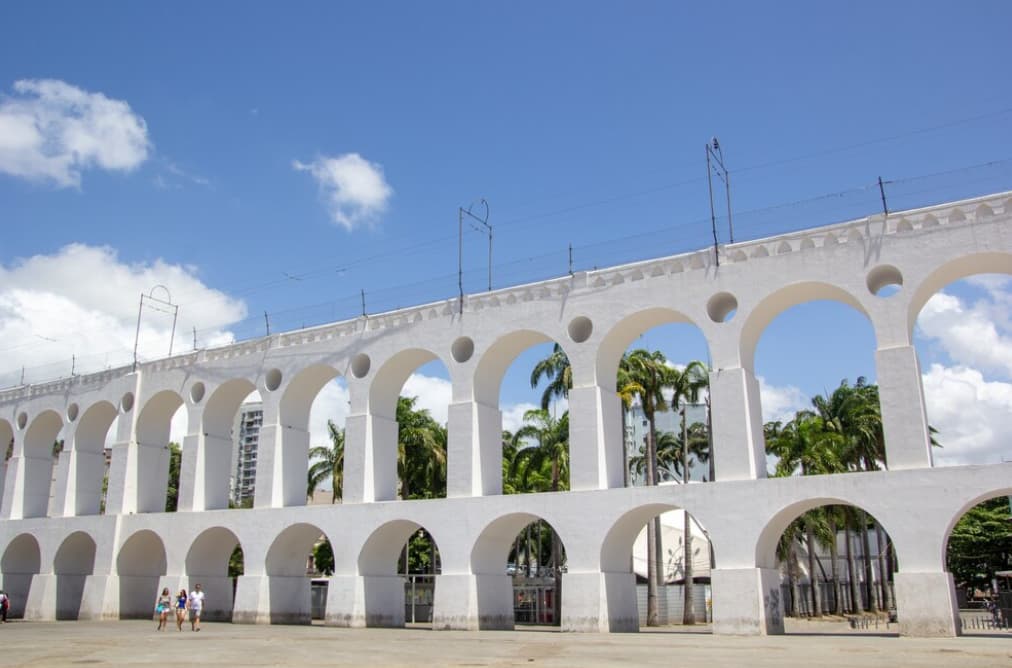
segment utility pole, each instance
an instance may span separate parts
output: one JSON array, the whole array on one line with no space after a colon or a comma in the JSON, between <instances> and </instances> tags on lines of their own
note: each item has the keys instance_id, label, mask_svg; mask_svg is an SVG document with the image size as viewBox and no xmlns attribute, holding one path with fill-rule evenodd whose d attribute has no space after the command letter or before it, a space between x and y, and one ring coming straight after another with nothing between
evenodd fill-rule
<instances>
[{"instance_id":1,"label":"utility pole","mask_svg":"<svg viewBox=\"0 0 1012 668\"><path fill-rule=\"evenodd\" d=\"M475 231L487 232L489 242L488 249L488 292L492 291L492 260L493 238L493 228L488 222L490 212L488 203L485 198L481 198L477 201L471 203L466 209L458 206L458 278L459 300L459 313L463 313L464 296L462 274L462 242L463 222L465 215L482 226L478 227L472 222L468 222ZM471 211L475 204L480 204L484 206L485 212L484 218L480 218Z\"/></svg>"},{"instance_id":2,"label":"utility pole","mask_svg":"<svg viewBox=\"0 0 1012 668\"><path fill-rule=\"evenodd\" d=\"M266 330L266 336L269 337L270 335L270 326L268 313L265 309L264 314Z\"/></svg>"},{"instance_id":3,"label":"utility pole","mask_svg":"<svg viewBox=\"0 0 1012 668\"><path fill-rule=\"evenodd\" d=\"M881 175L878 178L878 183L882 204L883 212L885 216L888 216L889 214L884 186L885 182L884 183Z\"/></svg>"},{"instance_id":4,"label":"utility pole","mask_svg":"<svg viewBox=\"0 0 1012 668\"><path fill-rule=\"evenodd\" d=\"M705 147L707 166L710 211L716 261L719 267L719 258L717 254L718 243L713 195L712 177L716 175L723 183L725 187L727 217L729 229L729 243L734 243L733 225L730 194L730 175L725 165L721 147L717 137L712 137Z\"/></svg>"},{"instance_id":5,"label":"utility pole","mask_svg":"<svg viewBox=\"0 0 1012 668\"><path fill-rule=\"evenodd\" d=\"M139 332L142 312L145 304L151 309L165 313L172 313L173 319L168 351L168 356L172 356L175 329L177 323L179 306L171 302L171 296L167 288L160 284L154 286L147 295L141 292L135 334L135 342L133 354L133 370L136 371L138 361L137 356L139 341ZM165 292L165 300L154 296L155 290L160 289Z\"/></svg>"}]
</instances>

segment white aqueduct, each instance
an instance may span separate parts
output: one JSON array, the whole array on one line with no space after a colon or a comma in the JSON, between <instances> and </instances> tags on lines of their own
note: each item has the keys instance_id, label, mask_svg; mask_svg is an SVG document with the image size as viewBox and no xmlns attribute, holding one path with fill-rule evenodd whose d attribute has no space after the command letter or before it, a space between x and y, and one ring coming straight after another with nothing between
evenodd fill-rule
<instances>
[{"instance_id":1,"label":"white aqueduct","mask_svg":"<svg viewBox=\"0 0 1012 668\"><path fill-rule=\"evenodd\" d=\"M246 623L309 622L311 588L304 569L313 542L324 533L334 546L336 571L328 589L326 622L335 626L400 625L404 623L404 588L395 566L404 541L421 526L435 538L443 565L435 589L434 628L512 629L514 600L505 560L521 527L538 517L549 522L561 537L569 561L562 588L562 627L574 631L636 631L638 616L630 557L633 540L649 518L667 509L686 509L708 529L716 557L712 577L714 633L782 634L783 622L774 546L785 527L802 512L827 503L859 506L877 518L894 542L899 567L894 583L901 633L944 636L958 634L953 581L943 561L947 538L956 520L978 501L1012 493L1012 464L933 468L918 357L911 340L915 319L925 302L944 285L969 275L1012 271L1012 192L720 247L719 266L712 249L589 272L468 297L461 315L456 299L318 327L51 383L18 387L0 393L0 443L14 443L3 480L0 563L4 586L28 619L102 619L150 615L157 590L203 582L214 615ZM761 410L753 359L758 338L779 312L815 298L840 301L865 315L874 329L888 471L767 480ZM623 488L620 404L614 390L619 357L643 330L672 321L692 323L702 331L709 348L716 481L707 485ZM546 340L560 343L572 363L570 458L572 492L502 496L500 385L506 369L522 350ZM439 359L451 377L447 499L397 501L395 404L404 382L419 365ZM310 404L322 386L344 375L350 395L342 505L305 506ZM256 388L264 404L254 509L227 510L231 422L242 400ZM188 412L177 513L165 513L170 418L181 404ZM105 512L100 513L106 434L117 417ZM244 550L245 570L233 592L226 565L236 543ZM52 444L65 438L65 450L53 472Z\"/></svg>"}]
</instances>

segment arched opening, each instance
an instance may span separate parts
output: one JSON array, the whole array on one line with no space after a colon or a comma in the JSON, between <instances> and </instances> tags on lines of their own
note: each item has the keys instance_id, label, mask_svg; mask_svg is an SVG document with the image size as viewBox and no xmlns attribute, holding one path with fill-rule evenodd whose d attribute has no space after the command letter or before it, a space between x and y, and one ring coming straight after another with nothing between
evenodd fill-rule
<instances>
[{"instance_id":1,"label":"arched opening","mask_svg":"<svg viewBox=\"0 0 1012 668\"><path fill-rule=\"evenodd\" d=\"M859 615L872 616L884 621L895 616L894 575L898 568L896 552L886 530L872 515L861 508L840 499L819 498L793 504L777 514L761 533L757 546L756 563L763 568L778 568L782 574L781 596L785 616L797 618L820 618L828 616Z\"/></svg>"},{"instance_id":2,"label":"arched opening","mask_svg":"<svg viewBox=\"0 0 1012 668\"><path fill-rule=\"evenodd\" d=\"M963 258L939 268L918 286L911 304L913 338L919 359L927 422L935 430L931 436L940 447L932 447L932 457L937 465L990 464L1012 459L1012 446L1005 436L1012 427L1012 325L1007 316L1007 306L1012 297L1012 254L982 254Z\"/></svg>"},{"instance_id":3,"label":"arched opening","mask_svg":"<svg viewBox=\"0 0 1012 668\"><path fill-rule=\"evenodd\" d=\"M86 533L78 531L71 534L61 544L54 559L53 569L56 579L56 620L77 620L80 613L87 577L93 574L96 551L96 544L93 538Z\"/></svg>"},{"instance_id":4,"label":"arched opening","mask_svg":"<svg viewBox=\"0 0 1012 668\"><path fill-rule=\"evenodd\" d=\"M649 485L670 480L682 481L714 480L714 461L711 450L709 399L709 346L699 327L683 314L666 308L653 308L632 314L620 321L603 339L598 355L596 373L602 385L614 378L614 389L619 395L623 440L624 481L627 486ZM729 320L728 304L737 302L729 293L721 293L726 304L717 304L715 313ZM680 447L683 441L689 444L687 448Z\"/></svg>"},{"instance_id":5,"label":"arched opening","mask_svg":"<svg viewBox=\"0 0 1012 668\"><path fill-rule=\"evenodd\" d=\"M316 569L314 563L314 553L318 554L317 547L325 542L331 544L324 532L314 525L300 522L283 530L272 543L267 553L264 572L269 576L270 618L272 624L310 624L312 612L311 576Z\"/></svg>"},{"instance_id":6,"label":"arched opening","mask_svg":"<svg viewBox=\"0 0 1012 668\"><path fill-rule=\"evenodd\" d=\"M183 399L174 390L163 390L152 396L142 408L136 423L137 447L136 511L142 513L173 512L178 508L179 476L182 454L180 442L172 440L173 433L177 433L177 411L186 415Z\"/></svg>"},{"instance_id":7,"label":"arched opening","mask_svg":"<svg viewBox=\"0 0 1012 668\"><path fill-rule=\"evenodd\" d=\"M481 467L502 469L501 492L509 494L568 490L570 486L570 428L567 394L572 377L564 347L540 332L522 330L505 335L490 346L477 365L474 377L474 399L477 404ZM547 371L536 376L539 367Z\"/></svg>"},{"instance_id":8,"label":"arched opening","mask_svg":"<svg viewBox=\"0 0 1012 668\"><path fill-rule=\"evenodd\" d=\"M42 517L47 516L52 492L52 480L55 461L63 445L58 439L63 426L63 420L55 410L45 410L33 418L28 426L24 438L24 481L23 518Z\"/></svg>"},{"instance_id":9,"label":"arched opening","mask_svg":"<svg viewBox=\"0 0 1012 668\"><path fill-rule=\"evenodd\" d=\"M490 595L479 596L479 624L488 619L498 628L503 618L521 626L560 626L564 604L563 575L567 568L564 542L551 523L536 515L525 513L514 513L496 519L483 530L472 549L470 560L472 574L483 576ZM501 582L489 580L487 576L501 576Z\"/></svg>"},{"instance_id":10,"label":"arched opening","mask_svg":"<svg viewBox=\"0 0 1012 668\"><path fill-rule=\"evenodd\" d=\"M343 436L345 419L348 413L348 394L345 382L336 369L328 365L318 364L300 370L284 388L280 404L280 424L282 431L283 446L281 450L282 501L284 506L305 505L307 498L341 480L343 471L335 476L335 470L343 469ZM310 464L310 447L314 447L315 460L325 460L322 474L317 475L316 485L306 480ZM336 443L331 434L341 437ZM335 430L328 429L331 421Z\"/></svg>"},{"instance_id":11,"label":"arched opening","mask_svg":"<svg viewBox=\"0 0 1012 668\"><path fill-rule=\"evenodd\" d=\"M118 415L116 407L108 401L100 401L89 407L81 416L74 433L74 441L73 445L75 462L74 483L73 515L93 515L102 513L104 493L107 487L107 459L105 454L106 442L112 426Z\"/></svg>"},{"instance_id":12,"label":"arched opening","mask_svg":"<svg viewBox=\"0 0 1012 668\"><path fill-rule=\"evenodd\" d=\"M743 355L753 359L760 401L768 469L775 469L778 460L792 459L784 474L804 467L806 473L830 473L883 468L886 456L878 387L875 383L875 336L871 323L854 298L838 288L821 284L806 284L785 289L766 298L751 316L745 328ZM821 448L816 459L805 454L815 447ZM752 353L748 355L748 341L753 342Z\"/></svg>"},{"instance_id":13,"label":"arched opening","mask_svg":"<svg viewBox=\"0 0 1012 668\"><path fill-rule=\"evenodd\" d=\"M214 527L205 530L194 540L186 556L185 565L189 589L193 589L196 584L200 584L205 593L207 602L202 618L213 621L231 621L235 589L235 578L243 573L243 553L239 540L233 532L223 527Z\"/></svg>"},{"instance_id":14,"label":"arched opening","mask_svg":"<svg viewBox=\"0 0 1012 668\"><path fill-rule=\"evenodd\" d=\"M608 573L630 573L629 586L634 587L638 626L694 625L710 622L712 596L710 574L714 561L713 547L706 529L687 511L667 504L653 504L628 511L611 527L602 545L601 570ZM648 526L654 523L654 517L659 519L661 540L652 546L648 538ZM656 562L656 584L652 587L649 580L651 570L648 566L650 559Z\"/></svg>"},{"instance_id":15,"label":"arched opening","mask_svg":"<svg viewBox=\"0 0 1012 668\"><path fill-rule=\"evenodd\" d=\"M432 352L422 349L409 349L396 353L379 368L370 384L369 409L374 421L373 457L389 457L391 452L396 452L397 489L396 499L446 498L448 434L447 419L451 395L451 385L445 364ZM396 424L396 435L388 428L375 428L381 425L389 427L391 418ZM385 471L390 465L374 460L374 465ZM378 499L389 499L389 489L386 494L377 494Z\"/></svg>"},{"instance_id":16,"label":"arched opening","mask_svg":"<svg viewBox=\"0 0 1012 668\"><path fill-rule=\"evenodd\" d=\"M0 457L0 499L2 499L6 480L6 475L8 462L13 453L14 439L14 433L12 425L6 420L0 419L0 448L2 448L2 457Z\"/></svg>"},{"instance_id":17,"label":"arched opening","mask_svg":"<svg viewBox=\"0 0 1012 668\"><path fill-rule=\"evenodd\" d=\"M1012 486L993 492L966 504L951 522L946 535L946 568L952 575L956 590L956 596L964 631L1012 627Z\"/></svg>"},{"instance_id":18,"label":"arched opening","mask_svg":"<svg viewBox=\"0 0 1012 668\"><path fill-rule=\"evenodd\" d=\"M31 534L20 534L9 543L0 562L0 571L2 571L2 588L7 594L10 600L10 604L8 618L23 618L34 575L40 572L41 564L41 551L37 540Z\"/></svg>"},{"instance_id":19,"label":"arched opening","mask_svg":"<svg viewBox=\"0 0 1012 668\"><path fill-rule=\"evenodd\" d=\"M255 470L258 451L260 427L262 423L262 407L254 384L247 379L233 379L223 383L207 398L202 417L202 433L204 441L203 471L196 478L200 487L196 493L203 503L197 505L206 509L218 509L232 507L251 507L255 486ZM191 400L197 399L191 389ZM197 392L202 400L202 389Z\"/></svg>"},{"instance_id":20,"label":"arched opening","mask_svg":"<svg viewBox=\"0 0 1012 668\"><path fill-rule=\"evenodd\" d=\"M163 542L157 534L150 530L140 530L131 535L123 544L117 557L117 573L119 577L119 602L121 619L150 619L158 593L159 578L167 573L167 558Z\"/></svg>"},{"instance_id":21,"label":"arched opening","mask_svg":"<svg viewBox=\"0 0 1012 668\"><path fill-rule=\"evenodd\" d=\"M357 561L358 574L364 578L365 612L366 626L389 627L401 627L407 623L432 625L437 576L441 571L440 553L434 537L418 523L407 520L394 520L381 525L371 534L363 546Z\"/></svg>"}]
</instances>

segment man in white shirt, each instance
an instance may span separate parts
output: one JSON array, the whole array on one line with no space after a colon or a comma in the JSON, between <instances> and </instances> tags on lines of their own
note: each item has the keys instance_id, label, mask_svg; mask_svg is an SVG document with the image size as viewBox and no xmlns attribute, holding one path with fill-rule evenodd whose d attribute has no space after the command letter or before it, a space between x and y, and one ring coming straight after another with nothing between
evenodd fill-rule
<instances>
[{"instance_id":1,"label":"man in white shirt","mask_svg":"<svg viewBox=\"0 0 1012 668\"><path fill-rule=\"evenodd\" d=\"M199 582L189 594L187 605L190 611L191 631L200 631L200 621L202 610L204 603L205 595Z\"/></svg>"}]
</instances>

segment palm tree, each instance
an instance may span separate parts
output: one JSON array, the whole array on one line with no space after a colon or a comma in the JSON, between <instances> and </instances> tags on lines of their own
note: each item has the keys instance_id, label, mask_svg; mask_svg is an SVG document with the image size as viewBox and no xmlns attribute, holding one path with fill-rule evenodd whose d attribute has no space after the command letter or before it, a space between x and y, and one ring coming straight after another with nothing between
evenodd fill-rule
<instances>
[{"instance_id":1,"label":"palm tree","mask_svg":"<svg viewBox=\"0 0 1012 668\"><path fill-rule=\"evenodd\" d=\"M542 410L548 410L553 400L567 397L569 391L572 387L572 369L568 357L559 344L555 342L551 355L537 363L531 373L530 381L532 389L536 388L543 378L547 378L549 382L544 391L541 398L541 406Z\"/></svg>"},{"instance_id":2,"label":"palm tree","mask_svg":"<svg viewBox=\"0 0 1012 668\"><path fill-rule=\"evenodd\" d=\"M311 497L320 484L330 477L332 484L332 504L341 497L343 482L345 440L345 433L343 429L339 429L332 420L328 420L328 431L332 446L315 446L309 449L309 460L317 460L309 466L307 481L307 497Z\"/></svg>"},{"instance_id":3,"label":"palm tree","mask_svg":"<svg viewBox=\"0 0 1012 668\"><path fill-rule=\"evenodd\" d=\"M558 420L551 416L547 409L532 409L523 414L524 424L513 436L515 451L510 471L511 476L520 475L522 486L527 487L531 480L531 474L548 466L549 472L549 489L540 491L560 491L568 488L569 456L569 415L567 410Z\"/></svg>"},{"instance_id":4,"label":"palm tree","mask_svg":"<svg viewBox=\"0 0 1012 668\"><path fill-rule=\"evenodd\" d=\"M646 485L657 485L657 461L655 416L657 411L666 410L668 405L663 391L672 385L674 369L668 365L665 356L659 351L637 349L626 355L627 388L620 388L620 393L635 384L633 392L639 400L648 424L646 451ZM660 519L659 514L647 526L648 559L647 588L647 626L659 625L657 595L659 585Z\"/></svg>"},{"instance_id":5,"label":"palm tree","mask_svg":"<svg viewBox=\"0 0 1012 668\"><path fill-rule=\"evenodd\" d=\"M400 397L397 404L396 415L398 426L398 471L401 483L401 498L433 498L445 495L446 465L446 430L432 419L427 410L416 409L417 397Z\"/></svg>"}]
</instances>

